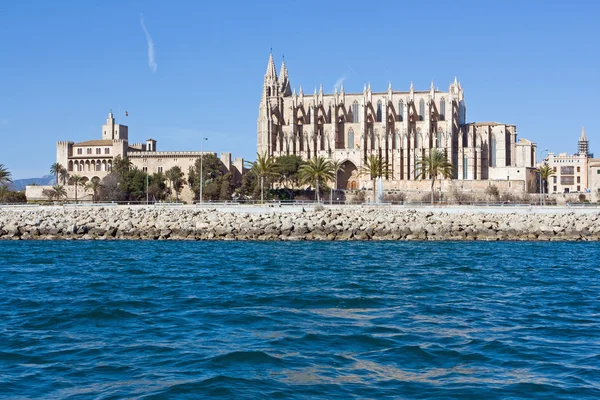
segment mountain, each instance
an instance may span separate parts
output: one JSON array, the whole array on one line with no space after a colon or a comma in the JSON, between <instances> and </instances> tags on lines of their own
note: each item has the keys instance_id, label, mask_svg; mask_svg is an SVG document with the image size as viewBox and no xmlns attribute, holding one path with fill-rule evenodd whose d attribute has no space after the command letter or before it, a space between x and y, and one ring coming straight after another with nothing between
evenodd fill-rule
<instances>
[{"instance_id":1,"label":"mountain","mask_svg":"<svg viewBox=\"0 0 600 400\"><path fill-rule=\"evenodd\" d=\"M51 175L46 175L40 178L15 179L9 186L11 190L20 191L25 190L25 186L34 184L40 186L51 186L55 184L55 176Z\"/></svg>"}]
</instances>

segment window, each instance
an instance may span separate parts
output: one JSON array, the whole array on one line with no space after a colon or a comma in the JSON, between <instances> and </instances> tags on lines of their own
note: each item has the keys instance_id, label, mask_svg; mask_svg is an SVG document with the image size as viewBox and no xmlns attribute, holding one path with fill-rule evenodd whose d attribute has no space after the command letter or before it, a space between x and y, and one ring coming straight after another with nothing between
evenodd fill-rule
<instances>
[{"instance_id":1,"label":"window","mask_svg":"<svg viewBox=\"0 0 600 400\"><path fill-rule=\"evenodd\" d=\"M578 171L576 172L580 172L580 167L578 166L576 170Z\"/></svg>"},{"instance_id":2,"label":"window","mask_svg":"<svg viewBox=\"0 0 600 400\"><path fill-rule=\"evenodd\" d=\"M352 129L349 129L347 136L347 148L349 149L353 149L354 147L354 133Z\"/></svg>"},{"instance_id":3,"label":"window","mask_svg":"<svg viewBox=\"0 0 600 400\"><path fill-rule=\"evenodd\" d=\"M101 154L101 148L96 148L96 154L99 155Z\"/></svg>"},{"instance_id":4,"label":"window","mask_svg":"<svg viewBox=\"0 0 600 400\"><path fill-rule=\"evenodd\" d=\"M579 193L580 189L580 186L577 186L577 190Z\"/></svg>"},{"instance_id":5,"label":"window","mask_svg":"<svg viewBox=\"0 0 600 400\"><path fill-rule=\"evenodd\" d=\"M556 172L557 172L557 167L553 167L553 171Z\"/></svg>"},{"instance_id":6,"label":"window","mask_svg":"<svg viewBox=\"0 0 600 400\"><path fill-rule=\"evenodd\" d=\"M86 154L90 155L92 154L92 150L91 148L87 148L86 150Z\"/></svg>"},{"instance_id":7,"label":"window","mask_svg":"<svg viewBox=\"0 0 600 400\"><path fill-rule=\"evenodd\" d=\"M560 184L563 185L573 185L574 183L574 176L561 176L560 179Z\"/></svg>"},{"instance_id":8,"label":"window","mask_svg":"<svg viewBox=\"0 0 600 400\"><path fill-rule=\"evenodd\" d=\"M404 108L404 104L403 101L399 101L398 106L398 121L403 121Z\"/></svg>"},{"instance_id":9,"label":"window","mask_svg":"<svg viewBox=\"0 0 600 400\"><path fill-rule=\"evenodd\" d=\"M600 174L600 169L598 169L597 172L597 174Z\"/></svg>"},{"instance_id":10,"label":"window","mask_svg":"<svg viewBox=\"0 0 600 400\"><path fill-rule=\"evenodd\" d=\"M419 115L420 121L422 121L424 120L425 108L425 104L423 99L421 99L419 103Z\"/></svg>"},{"instance_id":11,"label":"window","mask_svg":"<svg viewBox=\"0 0 600 400\"><path fill-rule=\"evenodd\" d=\"M158 173L162 173L163 171L163 167L158 167L157 171Z\"/></svg>"},{"instance_id":12,"label":"window","mask_svg":"<svg viewBox=\"0 0 600 400\"><path fill-rule=\"evenodd\" d=\"M307 121L305 121L309 124L311 121L311 111L310 106L307 113Z\"/></svg>"},{"instance_id":13,"label":"window","mask_svg":"<svg viewBox=\"0 0 600 400\"><path fill-rule=\"evenodd\" d=\"M496 139L493 135L491 138L490 147L490 166L492 167L496 167Z\"/></svg>"},{"instance_id":14,"label":"window","mask_svg":"<svg viewBox=\"0 0 600 400\"><path fill-rule=\"evenodd\" d=\"M467 156L463 156L463 179L467 179L468 175L468 160Z\"/></svg>"},{"instance_id":15,"label":"window","mask_svg":"<svg viewBox=\"0 0 600 400\"><path fill-rule=\"evenodd\" d=\"M577 178L577 182L578 184L581 183L579 175Z\"/></svg>"},{"instance_id":16,"label":"window","mask_svg":"<svg viewBox=\"0 0 600 400\"><path fill-rule=\"evenodd\" d=\"M563 175L573 175L574 173L574 167L572 166L561 166L560 170L560 174Z\"/></svg>"},{"instance_id":17,"label":"window","mask_svg":"<svg viewBox=\"0 0 600 400\"><path fill-rule=\"evenodd\" d=\"M105 148L104 153L106 154L110 154L110 148Z\"/></svg>"},{"instance_id":18,"label":"window","mask_svg":"<svg viewBox=\"0 0 600 400\"><path fill-rule=\"evenodd\" d=\"M377 105L376 118L377 122L382 122L382 105L381 101L378 101Z\"/></svg>"},{"instance_id":19,"label":"window","mask_svg":"<svg viewBox=\"0 0 600 400\"><path fill-rule=\"evenodd\" d=\"M144 167L142 168L143 172L147 172L147 167Z\"/></svg>"},{"instance_id":20,"label":"window","mask_svg":"<svg viewBox=\"0 0 600 400\"><path fill-rule=\"evenodd\" d=\"M438 131L437 136L437 146L435 146L439 148L443 147L443 139L442 132L440 131Z\"/></svg>"},{"instance_id":21,"label":"window","mask_svg":"<svg viewBox=\"0 0 600 400\"><path fill-rule=\"evenodd\" d=\"M556 192L557 190L557 186L553 186L553 192Z\"/></svg>"},{"instance_id":22,"label":"window","mask_svg":"<svg viewBox=\"0 0 600 400\"><path fill-rule=\"evenodd\" d=\"M440 106L439 119L443 121L445 118L445 100L442 98L440 102Z\"/></svg>"},{"instance_id":23,"label":"window","mask_svg":"<svg viewBox=\"0 0 600 400\"><path fill-rule=\"evenodd\" d=\"M553 183L556 184L557 182L557 177L555 176L553 176Z\"/></svg>"},{"instance_id":24,"label":"window","mask_svg":"<svg viewBox=\"0 0 600 400\"><path fill-rule=\"evenodd\" d=\"M357 101L354 101L353 105L352 105L353 123L358 123L359 121L359 106Z\"/></svg>"},{"instance_id":25,"label":"window","mask_svg":"<svg viewBox=\"0 0 600 400\"><path fill-rule=\"evenodd\" d=\"M80 155L84 154L83 153L82 149L83 150L84 149L78 148L77 150L77 154Z\"/></svg>"}]
</instances>

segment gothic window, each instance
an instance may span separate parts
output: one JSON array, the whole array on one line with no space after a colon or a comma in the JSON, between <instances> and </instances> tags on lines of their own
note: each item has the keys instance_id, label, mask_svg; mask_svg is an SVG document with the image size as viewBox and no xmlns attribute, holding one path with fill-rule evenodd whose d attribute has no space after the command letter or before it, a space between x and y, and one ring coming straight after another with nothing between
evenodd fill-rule
<instances>
[{"instance_id":1,"label":"gothic window","mask_svg":"<svg viewBox=\"0 0 600 400\"><path fill-rule=\"evenodd\" d=\"M96 154L99 155L101 154L101 148L96 148Z\"/></svg>"},{"instance_id":2,"label":"gothic window","mask_svg":"<svg viewBox=\"0 0 600 400\"><path fill-rule=\"evenodd\" d=\"M463 179L467 179L468 177L468 159L466 155L464 156L463 157Z\"/></svg>"},{"instance_id":3,"label":"gothic window","mask_svg":"<svg viewBox=\"0 0 600 400\"><path fill-rule=\"evenodd\" d=\"M311 110L309 106L307 114L307 119L306 123L310 123L311 121Z\"/></svg>"},{"instance_id":4,"label":"gothic window","mask_svg":"<svg viewBox=\"0 0 600 400\"><path fill-rule=\"evenodd\" d=\"M377 106L376 117L376 121L378 122L382 122L382 105L381 101L378 101Z\"/></svg>"},{"instance_id":5,"label":"gothic window","mask_svg":"<svg viewBox=\"0 0 600 400\"><path fill-rule=\"evenodd\" d=\"M82 149L80 148L77 149L77 154L80 155L84 154L82 153Z\"/></svg>"},{"instance_id":6,"label":"gothic window","mask_svg":"<svg viewBox=\"0 0 600 400\"><path fill-rule=\"evenodd\" d=\"M353 105L352 105L353 123L358 123L359 121L359 106L357 101L354 101Z\"/></svg>"},{"instance_id":7,"label":"gothic window","mask_svg":"<svg viewBox=\"0 0 600 400\"><path fill-rule=\"evenodd\" d=\"M443 121L444 119L445 121L445 100L443 97L440 102L440 108L439 115L439 119Z\"/></svg>"},{"instance_id":8,"label":"gothic window","mask_svg":"<svg viewBox=\"0 0 600 400\"><path fill-rule=\"evenodd\" d=\"M491 167L495 167L497 166L496 157L496 149L497 145L495 136L492 136L490 143L490 165Z\"/></svg>"},{"instance_id":9,"label":"gothic window","mask_svg":"<svg viewBox=\"0 0 600 400\"><path fill-rule=\"evenodd\" d=\"M419 141L420 137L419 139L420 134L421 133L417 132L413 135L415 135L415 148L418 148L419 147L420 139Z\"/></svg>"},{"instance_id":10,"label":"gothic window","mask_svg":"<svg viewBox=\"0 0 600 400\"><path fill-rule=\"evenodd\" d=\"M438 131L437 134L437 147L439 148L444 147L443 142L443 135L441 131Z\"/></svg>"},{"instance_id":11,"label":"gothic window","mask_svg":"<svg viewBox=\"0 0 600 400\"><path fill-rule=\"evenodd\" d=\"M403 121L404 108L404 104L402 100L398 102L398 121Z\"/></svg>"},{"instance_id":12,"label":"gothic window","mask_svg":"<svg viewBox=\"0 0 600 400\"><path fill-rule=\"evenodd\" d=\"M422 121L424 120L425 110L425 104L423 99L421 99L419 103L419 115L420 121Z\"/></svg>"},{"instance_id":13,"label":"gothic window","mask_svg":"<svg viewBox=\"0 0 600 400\"><path fill-rule=\"evenodd\" d=\"M105 148L105 154L110 154L110 148Z\"/></svg>"},{"instance_id":14,"label":"gothic window","mask_svg":"<svg viewBox=\"0 0 600 400\"><path fill-rule=\"evenodd\" d=\"M349 149L353 149L354 147L354 134L353 129L349 129L347 136L347 148Z\"/></svg>"}]
</instances>

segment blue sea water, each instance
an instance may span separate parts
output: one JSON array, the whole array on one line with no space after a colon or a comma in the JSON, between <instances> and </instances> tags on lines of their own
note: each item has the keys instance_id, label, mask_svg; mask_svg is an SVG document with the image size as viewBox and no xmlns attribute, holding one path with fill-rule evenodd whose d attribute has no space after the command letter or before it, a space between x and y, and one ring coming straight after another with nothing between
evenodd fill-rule
<instances>
[{"instance_id":1,"label":"blue sea water","mask_svg":"<svg viewBox=\"0 0 600 400\"><path fill-rule=\"evenodd\" d=\"M339 398L488 398L600 398L600 248L595 243L383 242L83 242L57 241L49 242L0 242L0 398L135 398L330 399Z\"/></svg>"}]
</instances>

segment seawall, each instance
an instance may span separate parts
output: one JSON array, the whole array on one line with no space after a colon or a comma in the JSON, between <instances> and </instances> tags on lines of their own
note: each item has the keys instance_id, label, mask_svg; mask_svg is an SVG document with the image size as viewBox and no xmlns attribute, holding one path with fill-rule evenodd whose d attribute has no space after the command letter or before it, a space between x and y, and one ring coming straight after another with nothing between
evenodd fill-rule
<instances>
[{"instance_id":1,"label":"seawall","mask_svg":"<svg viewBox=\"0 0 600 400\"><path fill-rule=\"evenodd\" d=\"M0 240L47 240L62 239L103 240L356 240L600 240L600 214L597 210L586 212L565 212L518 210L489 211L485 210L451 210L435 209L419 211L402 208L344 208L315 211L301 208L279 209L257 207L232 211L225 208L165 207L109 207L98 206L94 207L44 207L28 209L0 209Z\"/></svg>"}]
</instances>

